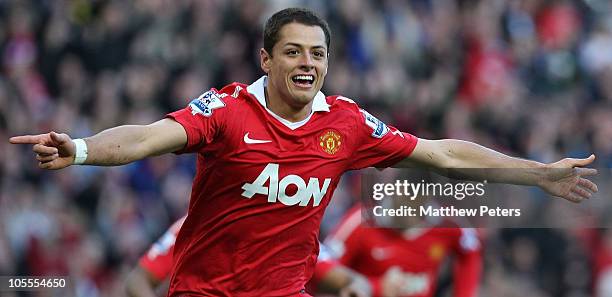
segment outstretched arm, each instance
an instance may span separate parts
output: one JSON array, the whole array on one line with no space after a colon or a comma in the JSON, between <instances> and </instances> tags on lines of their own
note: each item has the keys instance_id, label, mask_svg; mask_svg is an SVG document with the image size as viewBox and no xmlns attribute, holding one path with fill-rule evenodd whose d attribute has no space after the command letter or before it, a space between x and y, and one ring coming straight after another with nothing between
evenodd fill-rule
<instances>
[{"instance_id":1,"label":"outstretched arm","mask_svg":"<svg viewBox=\"0 0 612 297\"><path fill-rule=\"evenodd\" d=\"M394 166L398 168L417 167L423 167L430 168L447 177L497 182L513 184L538 186L553 195L575 202L590 198L593 193L597 191L597 186L583 176L595 175L597 171L591 168L581 168L592 163L595 158L594 154L584 159L567 158L554 163L547 164L511 157L471 142L451 139L435 140L419 139L413 153L408 157Z\"/></svg>"},{"instance_id":2,"label":"outstretched arm","mask_svg":"<svg viewBox=\"0 0 612 297\"><path fill-rule=\"evenodd\" d=\"M125 164L148 157L175 151L184 147L187 142L187 136L183 126L171 119L163 119L149 125L128 125L116 127L103 131L93 136L84 139L87 146L87 158L84 163L90 165L112 166ZM66 134L51 132L45 134L18 136L12 137L9 141L14 144L31 144L39 162L39 167L45 169L60 169L72 165L75 159L76 147L71 138Z\"/></svg>"}]
</instances>

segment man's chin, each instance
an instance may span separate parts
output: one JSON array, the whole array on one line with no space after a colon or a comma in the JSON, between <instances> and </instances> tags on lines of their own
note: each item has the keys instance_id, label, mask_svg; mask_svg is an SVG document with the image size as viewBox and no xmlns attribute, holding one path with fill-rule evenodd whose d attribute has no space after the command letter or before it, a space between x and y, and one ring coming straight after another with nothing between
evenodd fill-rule
<instances>
[{"instance_id":1,"label":"man's chin","mask_svg":"<svg viewBox=\"0 0 612 297\"><path fill-rule=\"evenodd\" d=\"M297 92L294 92L292 98L297 102L307 104L314 100L316 93L309 91L307 92L301 91Z\"/></svg>"}]
</instances>

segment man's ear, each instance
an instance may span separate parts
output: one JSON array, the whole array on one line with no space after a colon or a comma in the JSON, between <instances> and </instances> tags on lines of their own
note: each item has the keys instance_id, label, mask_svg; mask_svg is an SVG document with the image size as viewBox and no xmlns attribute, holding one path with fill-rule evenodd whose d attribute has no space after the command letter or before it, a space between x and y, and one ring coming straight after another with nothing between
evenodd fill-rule
<instances>
[{"instance_id":1,"label":"man's ear","mask_svg":"<svg viewBox=\"0 0 612 297\"><path fill-rule=\"evenodd\" d=\"M261 48L260 51L260 61L262 70L267 74L268 74L271 68L271 62L272 56L263 48Z\"/></svg>"}]
</instances>

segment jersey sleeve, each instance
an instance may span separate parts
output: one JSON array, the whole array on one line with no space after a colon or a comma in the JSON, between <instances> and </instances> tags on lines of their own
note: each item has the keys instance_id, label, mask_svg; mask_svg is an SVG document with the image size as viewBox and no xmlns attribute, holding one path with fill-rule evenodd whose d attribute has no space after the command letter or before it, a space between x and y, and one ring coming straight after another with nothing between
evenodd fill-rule
<instances>
[{"instance_id":1,"label":"jersey sleeve","mask_svg":"<svg viewBox=\"0 0 612 297\"><path fill-rule=\"evenodd\" d=\"M161 282L169 276L173 265L173 250L178 232L184 221L184 217L173 224L164 234L161 238L159 238L139 260L139 265L157 280Z\"/></svg>"},{"instance_id":2,"label":"jersey sleeve","mask_svg":"<svg viewBox=\"0 0 612 297\"><path fill-rule=\"evenodd\" d=\"M184 153L198 152L202 148L214 141L222 131L224 127L224 120L227 116L226 99L227 94L219 92L213 88L194 99L183 109L167 114L165 118L170 118L182 125L186 132L187 136L187 143L183 149L176 152L177 154Z\"/></svg>"},{"instance_id":3,"label":"jersey sleeve","mask_svg":"<svg viewBox=\"0 0 612 297\"><path fill-rule=\"evenodd\" d=\"M458 241L456 245L456 253L455 262L453 266L453 297L473 297L478 295L478 286L480 281L482 268L482 258L480 241L475 230L470 228L466 228L464 229L460 229L461 233Z\"/></svg>"},{"instance_id":4,"label":"jersey sleeve","mask_svg":"<svg viewBox=\"0 0 612 297\"><path fill-rule=\"evenodd\" d=\"M354 160L350 169L360 169L368 167L372 167L383 168L391 166L397 163L410 155L416 146L418 138L408 133L402 132L395 128L387 125L363 109L359 109L358 122L356 125L358 140L354 149L352 160Z\"/></svg>"},{"instance_id":5,"label":"jersey sleeve","mask_svg":"<svg viewBox=\"0 0 612 297\"><path fill-rule=\"evenodd\" d=\"M139 265L158 281L161 282L166 279L169 275L173 264L172 260L173 256L173 251L174 245L172 245L166 253L156 255L153 257L150 256L150 252L144 255L139 259Z\"/></svg>"}]
</instances>

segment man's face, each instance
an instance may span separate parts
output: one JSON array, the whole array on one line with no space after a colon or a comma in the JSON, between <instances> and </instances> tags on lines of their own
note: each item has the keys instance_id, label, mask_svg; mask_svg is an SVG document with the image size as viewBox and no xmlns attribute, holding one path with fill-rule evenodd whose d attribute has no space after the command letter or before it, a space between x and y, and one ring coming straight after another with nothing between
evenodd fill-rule
<instances>
[{"instance_id":1,"label":"man's face","mask_svg":"<svg viewBox=\"0 0 612 297\"><path fill-rule=\"evenodd\" d=\"M323 30L318 26L309 26L298 23L290 23L283 26L279 33L279 39L273 48L272 57L262 49L261 54L262 69L269 75L268 92L280 95L281 99L294 108L301 108L311 102L318 91L322 88L328 65L328 51Z\"/></svg>"}]
</instances>

